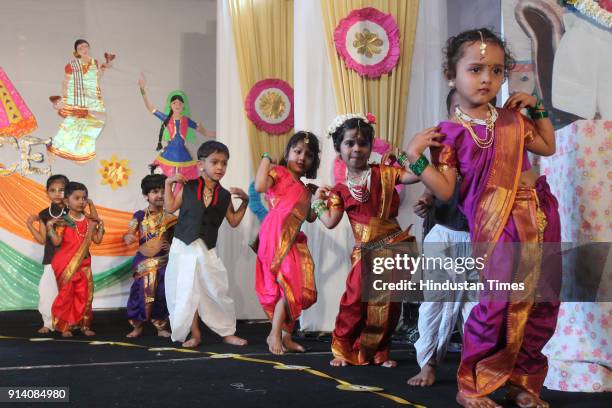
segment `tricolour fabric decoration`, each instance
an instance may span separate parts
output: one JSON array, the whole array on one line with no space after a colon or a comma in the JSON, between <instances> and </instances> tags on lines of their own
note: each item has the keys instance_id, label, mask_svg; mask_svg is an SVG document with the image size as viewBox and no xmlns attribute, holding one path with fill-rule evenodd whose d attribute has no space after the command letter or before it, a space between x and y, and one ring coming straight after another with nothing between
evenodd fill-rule
<instances>
[{"instance_id":1,"label":"tricolour fabric decoration","mask_svg":"<svg viewBox=\"0 0 612 408\"><path fill-rule=\"evenodd\" d=\"M40 210L49 206L49 200L44 186L14 172L11 176L0 177L0 227L20 237L35 243L35 241L26 226L26 219L33 214L37 214ZM92 255L103 256L110 256L133 255L137 248L137 243L129 246L124 243L123 238L133 214L128 212L111 209L100 206L96 206L100 218L104 221L106 232L100 245L92 245L90 251Z\"/></svg>"},{"instance_id":2,"label":"tricolour fabric decoration","mask_svg":"<svg viewBox=\"0 0 612 408\"><path fill-rule=\"evenodd\" d=\"M43 265L12 248L4 242L0 240L0 311L36 309L39 295L38 286L43 270ZM118 265L100 273L96 273L93 277L95 292L108 287L132 276L132 258L129 258Z\"/></svg>"},{"instance_id":3,"label":"tricolour fabric decoration","mask_svg":"<svg viewBox=\"0 0 612 408\"><path fill-rule=\"evenodd\" d=\"M293 100L293 89L288 83L280 79L264 79L256 83L249 92L245 100L245 109L248 117L258 129L274 135L286 133L293 128L294 123Z\"/></svg>"},{"instance_id":4,"label":"tricolour fabric decoration","mask_svg":"<svg viewBox=\"0 0 612 408\"><path fill-rule=\"evenodd\" d=\"M348 68L356 71L359 75L371 78L377 78L391 71L397 64L400 56L399 35L399 30L395 20L391 14L384 14L372 6L360 9L354 10L346 17L341 19L334 32L334 42L337 51L345 62Z\"/></svg>"}]
</instances>

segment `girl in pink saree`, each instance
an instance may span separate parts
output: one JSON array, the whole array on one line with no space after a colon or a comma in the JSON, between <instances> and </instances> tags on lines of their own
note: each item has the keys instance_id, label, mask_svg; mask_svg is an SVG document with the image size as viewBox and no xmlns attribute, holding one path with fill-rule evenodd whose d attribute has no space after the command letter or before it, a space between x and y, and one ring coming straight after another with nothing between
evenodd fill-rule
<instances>
[{"instance_id":1,"label":"girl in pink saree","mask_svg":"<svg viewBox=\"0 0 612 408\"><path fill-rule=\"evenodd\" d=\"M291 336L295 323L303 310L308 308L316 301L317 295L314 277L314 264L308 248L306 235L300 231L303 221L313 222L316 218L311 216L310 207L311 192L300 177L315 178L319 162L319 147L317 138L313 133L301 131L294 134L286 146L284 157L279 166L272 166L270 155L264 154L255 179L255 189L259 192L265 192L269 205L269 211L261 225L257 253L255 287L258 298L265 313L272 322L272 328L267 340L270 352L282 355L285 351L304 352L304 347L292 341Z\"/></svg>"}]
</instances>

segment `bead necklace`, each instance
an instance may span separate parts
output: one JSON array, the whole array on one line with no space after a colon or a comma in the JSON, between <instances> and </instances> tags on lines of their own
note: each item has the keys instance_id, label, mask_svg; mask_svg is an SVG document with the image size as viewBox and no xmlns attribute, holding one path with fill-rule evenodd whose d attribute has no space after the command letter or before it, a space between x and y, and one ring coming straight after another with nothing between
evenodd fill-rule
<instances>
[{"instance_id":1,"label":"bead necklace","mask_svg":"<svg viewBox=\"0 0 612 408\"><path fill-rule=\"evenodd\" d=\"M162 209L158 217L157 215L157 219L153 218L148 207L145 211L145 217L143 223L147 228L147 235L145 236L145 240L148 241L155 238L161 239L162 236L166 230L163 226L164 216L165 218L165 213ZM152 230L159 225L159 230L157 235L153 232L148 232Z\"/></svg>"},{"instance_id":2,"label":"bead necklace","mask_svg":"<svg viewBox=\"0 0 612 408\"><path fill-rule=\"evenodd\" d=\"M350 178L348 174L348 167L346 173L347 186L352 197L359 202L364 203L369 199L370 193L369 189L370 185L371 172L371 168L368 168L368 170L362 172L358 178Z\"/></svg>"},{"instance_id":3,"label":"bead necklace","mask_svg":"<svg viewBox=\"0 0 612 408\"><path fill-rule=\"evenodd\" d=\"M86 218L84 214L79 220L74 219L76 218L71 217L72 219L75 223L75 231L78 237L84 238L87 236L89 227L89 222L86 222L85 225L85 230L83 234L81 234L81 232L79 230L78 222L82 221Z\"/></svg>"},{"instance_id":4,"label":"bead necklace","mask_svg":"<svg viewBox=\"0 0 612 408\"><path fill-rule=\"evenodd\" d=\"M455 108L455 115L462 126L468 130L472 138L478 147L482 149L486 149L492 145L494 140L494 128L495 122L498 116L498 113L494 106L488 103L488 108L487 119L483 120L473 118L465 113L457 105ZM472 122L473 124L484 125L486 128L484 139L480 139L471 126Z\"/></svg>"},{"instance_id":5,"label":"bead necklace","mask_svg":"<svg viewBox=\"0 0 612 408\"><path fill-rule=\"evenodd\" d=\"M48 213L53 219L57 219L63 216L65 211L65 207L62 207L60 211L59 215L55 216L56 215L53 215L51 210L52 208L52 204L50 204L48 208Z\"/></svg>"}]
</instances>

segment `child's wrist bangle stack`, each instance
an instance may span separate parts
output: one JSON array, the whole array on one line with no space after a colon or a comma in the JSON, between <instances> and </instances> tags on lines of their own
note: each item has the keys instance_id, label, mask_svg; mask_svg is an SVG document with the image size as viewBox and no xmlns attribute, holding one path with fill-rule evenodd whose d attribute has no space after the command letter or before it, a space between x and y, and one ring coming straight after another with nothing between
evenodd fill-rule
<instances>
[{"instance_id":1,"label":"child's wrist bangle stack","mask_svg":"<svg viewBox=\"0 0 612 408\"><path fill-rule=\"evenodd\" d=\"M266 152L267 153L263 153L261 157L262 159L267 158L271 163L272 161L272 159L270 155Z\"/></svg>"},{"instance_id":2,"label":"child's wrist bangle stack","mask_svg":"<svg viewBox=\"0 0 612 408\"><path fill-rule=\"evenodd\" d=\"M328 209L327 205L324 200L320 199L316 199L318 200L314 200L311 206L311 210L316 214L317 218L320 218L322 214L326 212Z\"/></svg>"},{"instance_id":3,"label":"child's wrist bangle stack","mask_svg":"<svg viewBox=\"0 0 612 408\"><path fill-rule=\"evenodd\" d=\"M397 158L397 162L403 167L405 167L405 165L408 161L408 154L402 151L398 156Z\"/></svg>"},{"instance_id":4,"label":"child's wrist bangle stack","mask_svg":"<svg viewBox=\"0 0 612 408\"><path fill-rule=\"evenodd\" d=\"M409 164L409 168L416 176L420 176L427 167L430 164L428 160L422 153L419 158L413 163Z\"/></svg>"}]
</instances>

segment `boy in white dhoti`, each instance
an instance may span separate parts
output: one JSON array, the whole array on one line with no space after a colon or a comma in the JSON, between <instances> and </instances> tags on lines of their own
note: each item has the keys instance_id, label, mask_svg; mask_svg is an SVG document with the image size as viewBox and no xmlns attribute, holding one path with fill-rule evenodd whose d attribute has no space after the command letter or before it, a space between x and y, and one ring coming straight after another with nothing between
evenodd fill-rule
<instances>
[{"instance_id":1,"label":"boy in white dhoti","mask_svg":"<svg viewBox=\"0 0 612 408\"><path fill-rule=\"evenodd\" d=\"M215 250L219 227L225 217L232 227L236 227L242 220L248 205L248 195L239 188L224 189L219 183L226 171L229 155L228 147L218 141L209 141L202 144L198 150L198 169L201 176L197 179L187 181L184 176L178 173L166 180L165 193L165 202L166 210L171 213L180 208L179 216L170 250L165 279L165 290L173 341L184 341L191 330L191 339L183 343L183 347L197 347L201 342L198 315L209 328L222 337L224 342L238 346L246 345L247 341L236 336L236 318L233 300L229 297L227 271ZM242 202L238 210L234 209L231 197L241 198ZM172 190L173 183L184 183L183 188L175 195Z\"/></svg>"},{"instance_id":2,"label":"boy in white dhoti","mask_svg":"<svg viewBox=\"0 0 612 408\"><path fill-rule=\"evenodd\" d=\"M445 293L435 292L430 293L424 292L425 300L419 307L418 327L419 338L414 344L421 371L406 382L411 386L430 386L434 383L436 367L444 360L453 330L461 314L460 329L476 303L476 294L457 290ZM466 258L472 256L468 223L466 218L457 207L461 182L457 182L452 199L445 203L434 199L433 194L427 190L414 206L415 213L424 219L424 237L423 249L424 255L429 258ZM478 282L478 271L474 269L461 272L434 267L423 271L423 280L431 280L437 282ZM453 111L455 88L448 93L446 104L449 115Z\"/></svg>"}]
</instances>

